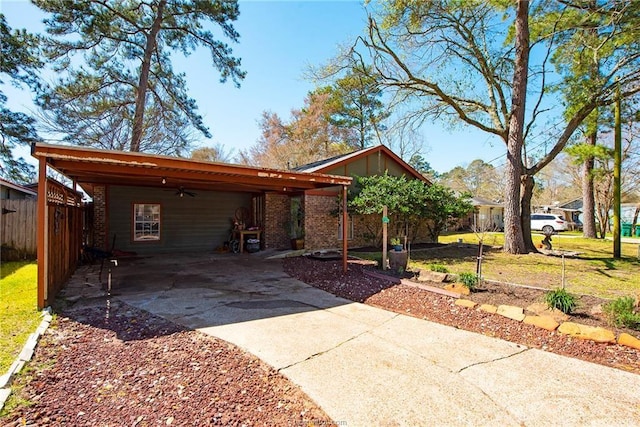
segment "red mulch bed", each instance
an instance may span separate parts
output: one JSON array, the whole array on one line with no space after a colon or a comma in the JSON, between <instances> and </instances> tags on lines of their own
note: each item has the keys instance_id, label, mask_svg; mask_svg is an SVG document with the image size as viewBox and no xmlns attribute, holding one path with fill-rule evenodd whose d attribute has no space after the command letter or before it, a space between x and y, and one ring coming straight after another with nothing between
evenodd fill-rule
<instances>
[{"instance_id":1,"label":"red mulch bed","mask_svg":"<svg viewBox=\"0 0 640 427\"><path fill-rule=\"evenodd\" d=\"M152 425L197 426L276 426L333 425L329 417L309 398L287 379L255 357L226 342L195 331L187 330L165 320L122 303L114 303L107 312L104 305L61 314L44 336L27 371L17 378L13 392L28 403L21 405L0 421L3 426L37 425L42 426L148 426Z\"/></svg>"}]
</instances>

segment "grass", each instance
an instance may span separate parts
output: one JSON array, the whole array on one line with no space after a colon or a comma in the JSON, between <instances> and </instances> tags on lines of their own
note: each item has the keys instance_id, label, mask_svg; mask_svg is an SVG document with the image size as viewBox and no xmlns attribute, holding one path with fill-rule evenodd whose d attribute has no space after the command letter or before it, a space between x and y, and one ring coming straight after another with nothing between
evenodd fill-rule
<instances>
[{"instance_id":1,"label":"grass","mask_svg":"<svg viewBox=\"0 0 640 427\"><path fill-rule=\"evenodd\" d=\"M29 335L35 331L40 321L40 314L37 308L37 267L35 262L3 262L0 268L0 376L6 372L20 352Z\"/></svg>"},{"instance_id":2,"label":"grass","mask_svg":"<svg viewBox=\"0 0 640 427\"><path fill-rule=\"evenodd\" d=\"M582 238L579 232L564 232L552 237L553 249L578 252L578 257L573 258L565 257L565 285L567 290L576 294L587 294L607 298L616 298L622 296L640 296L640 262L638 255L639 238L636 243L622 243L622 259L613 259L613 242L608 240ZM500 247L505 243L503 233L487 233L484 237L485 251L483 256L482 277L486 279L554 289L562 286L562 258L540 254L511 255L503 253ZM440 236L439 243L456 243L459 239L474 246L464 246L452 245L446 248L421 251L412 251L409 269L428 269L431 264L440 264L446 266L451 273L456 274L476 270L478 237L472 233L452 233ZM374 259L380 259L380 253L363 253L359 256ZM533 241L537 244L543 239L543 234L533 233Z\"/></svg>"}]
</instances>

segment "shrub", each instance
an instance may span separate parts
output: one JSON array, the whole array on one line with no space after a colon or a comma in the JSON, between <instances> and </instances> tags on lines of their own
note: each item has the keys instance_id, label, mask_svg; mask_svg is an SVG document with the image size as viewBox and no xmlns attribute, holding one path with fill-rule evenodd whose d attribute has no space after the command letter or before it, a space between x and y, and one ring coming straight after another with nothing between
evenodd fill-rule
<instances>
[{"instance_id":1,"label":"shrub","mask_svg":"<svg viewBox=\"0 0 640 427\"><path fill-rule=\"evenodd\" d=\"M449 273L449 271L446 266L439 264L430 264L429 267L430 271L438 272L443 273Z\"/></svg>"},{"instance_id":2,"label":"shrub","mask_svg":"<svg viewBox=\"0 0 640 427\"><path fill-rule=\"evenodd\" d=\"M577 304L576 297L568 292L563 288L559 288L554 290L546 292L545 295L545 301L548 307L552 309L557 309L561 311L566 314L570 313L575 309Z\"/></svg>"},{"instance_id":3,"label":"shrub","mask_svg":"<svg viewBox=\"0 0 640 427\"><path fill-rule=\"evenodd\" d=\"M478 278L476 274L474 273L467 272L463 272L458 275L458 282L460 282L461 283L471 291L473 291L476 289L478 282Z\"/></svg>"},{"instance_id":4,"label":"shrub","mask_svg":"<svg viewBox=\"0 0 640 427\"><path fill-rule=\"evenodd\" d=\"M634 309L635 302L633 298L629 297L621 297L608 303L603 306L603 311L609 323L617 327L623 326L631 329L640 330L640 313L636 313Z\"/></svg>"}]
</instances>

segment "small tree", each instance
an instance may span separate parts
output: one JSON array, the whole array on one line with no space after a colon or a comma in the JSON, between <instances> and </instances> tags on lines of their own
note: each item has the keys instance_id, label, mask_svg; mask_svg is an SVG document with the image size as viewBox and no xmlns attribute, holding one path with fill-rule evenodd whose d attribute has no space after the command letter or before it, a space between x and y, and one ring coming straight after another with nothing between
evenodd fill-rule
<instances>
[{"instance_id":1,"label":"small tree","mask_svg":"<svg viewBox=\"0 0 640 427\"><path fill-rule=\"evenodd\" d=\"M399 177L391 176L386 174L366 177L356 177L357 191L350 197L349 208L358 215L380 214L384 205L388 207L390 223L393 228L389 231L393 235L406 235L410 240L414 241L420 236L422 231L426 229L426 235L436 242L438 237L450 220L466 215L473 209L472 205L463 198L456 197L453 191L437 184L430 185L420 180L409 180L403 176ZM381 224L374 234L378 245L381 229Z\"/></svg>"},{"instance_id":2,"label":"small tree","mask_svg":"<svg viewBox=\"0 0 640 427\"><path fill-rule=\"evenodd\" d=\"M428 187L425 195L424 206L422 213L422 217L427 220L426 223L429 236L433 241L437 241L438 237L448 224L454 220L465 216L472 212L474 208L466 195L459 197L450 189L438 184L434 184Z\"/></svg>"}]
</instances>

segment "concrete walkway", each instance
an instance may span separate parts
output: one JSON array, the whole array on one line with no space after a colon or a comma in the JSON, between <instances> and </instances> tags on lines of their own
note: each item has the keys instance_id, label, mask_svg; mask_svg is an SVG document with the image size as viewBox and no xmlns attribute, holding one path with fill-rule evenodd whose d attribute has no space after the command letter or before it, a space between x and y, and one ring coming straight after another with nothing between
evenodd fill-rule
<instances>
[{"instance_id":1,"label":"concrete walkway","mask_svg":"<svg viewBox=\"0 0 640 427\"><path fill-rule=\"evenodd\" d=\"M226 340L259 357L296 383L340 425L365 426L498 425L502 426L593 425L640 425L640 376L622 371L553 354L345 300L311 287L284 274L279 261L256 259L247 254L232 257L204 260L150 259L114 269L114 291L121 300L207 334ZM162 270L173 277L159 282Z\"/></svg>"}]
</instances>

